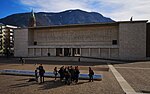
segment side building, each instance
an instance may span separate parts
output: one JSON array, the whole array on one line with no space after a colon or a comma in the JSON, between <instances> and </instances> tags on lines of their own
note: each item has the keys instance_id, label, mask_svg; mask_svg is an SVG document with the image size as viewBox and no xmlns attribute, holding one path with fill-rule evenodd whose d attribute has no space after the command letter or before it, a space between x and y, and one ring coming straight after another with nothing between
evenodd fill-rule
<instances>
[{"instance_id":1,"label":"side building","mask_svg":"<svg viewBox=\"0 0 150 94\"><path fill-rule=\"evenodd\" d=\"M14 29L18 27L14 26L8 25L5 25L1 23L0 24L0 53L2 54L6 54L4 55L8 54L13 53L14 49L14 39L13 32L14 34Z\"/></svg>"},{"instance_id":2,"label":"side building","mask_svg":"<svg viewBox=\"0 0 150 94\"><path fill-rule=\"evenodd\" d=\"M134 59L132 60L142 59L146 58L146 32L147 20L143 20L139 21L125 21L109 23L86 24L76 25L64 25L60 26L38 27L32 27L26 28L16 29L14 33L14 55L17 57L33 57L42 56L40 57L47 56L75 56L96 57L101 58L118 59L122 59L127 60Z\"/></svg>"}]
</instances>

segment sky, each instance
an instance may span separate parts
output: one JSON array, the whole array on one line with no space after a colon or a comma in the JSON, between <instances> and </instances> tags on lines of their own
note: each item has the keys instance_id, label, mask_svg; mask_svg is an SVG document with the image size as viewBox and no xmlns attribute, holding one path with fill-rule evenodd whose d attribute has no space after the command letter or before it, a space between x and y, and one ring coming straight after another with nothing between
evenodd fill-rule
<instances>
[{"instance_id":1,"label":"sky","mask_svg":"<svg viewBox=\"0 0 150 94\"><path fill-rule=\"evenodd\" d=\"M0 18L3 18L12 14L18 13L31 12L32 8L34 11L35 12L59 12L67 10L75 9L79 9L90 12L97 12L101 14L106 17L109 17L116 21L128 21L133 15L133 20L150 20L150 0L0 0Z\"/></svg>"}]
</instances>

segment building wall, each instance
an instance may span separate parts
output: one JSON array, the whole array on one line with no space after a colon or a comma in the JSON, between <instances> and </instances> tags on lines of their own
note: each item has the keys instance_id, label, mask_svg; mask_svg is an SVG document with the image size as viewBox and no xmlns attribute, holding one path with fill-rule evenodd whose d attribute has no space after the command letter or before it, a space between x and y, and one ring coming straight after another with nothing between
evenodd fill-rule
<instances>
[{"instance_id":1,"label":"building wall","mask_svg":"<svg viewBox=\"0 0 150 94\"><path fill-rule=\"evenodd\" d=\"M115 48L114 49L110 49L110 58L115 59L119 58L119 49Z\"/></svg>"},{"instance_id":2,"label":"building wall","mask_svg":"<svg viewBox=\"0 0 150 94\"><path fill-rule=\"evenodd\" d=\"M78 28L80 27L72 28L68 28L48 29L38 29L34 30L34 41L37 42L37 45L44 46L51 46L49 45L56 46L81 46L79 45L86 46L111 46L112 44L112 40L118 40L118 31L116 26L106 26L102 27L100 26L98 27L86 27Z\"/></svg>"},{"instance_id":3,"label":"building wall","mask_svg":"<svg viewBox=\"0 0 150 94\"><path fill-rule=\"evenodd\" d=\"M99 53L100 54L99 52L99 48L91 48L90 51L90 56L93 57L100 57Z\"/></svg>"},{"instance_id":4,"label":"building wall","mask_svg":"<svg viewBox=\"0 0 150 94\"><path fill-rule=\"evenodd\" d=\"M34 48L30 48L29 50L28 48L28 55L29 57L33 57L34 55Z\"/></svg>"},{"instance_id":5,"label":"building wall","mask_svg":"<svg viewBox=\"0 0 150 94\"><path fill-rule=\"evenodd\" d=\"M93 57L107 58L122 59L141 59L146 57L146 22L140 21L136 22L119 22L118 24L112 25L102 25L92 26L94 25L88 26L83 26L73 27L69 26L65 27L49 27L37 28L21 29L17 29L15 32L15 56L26 56L30 57L39 56L48 56L48 53L50 53L50 56L56 56L56 48L58 48L62 49L62 56L64 56L64 49L68 48L72 52L74 48L79 48L80 50L80 56ZM112 40L116 40L118 42L115 44L113 44ZM73 51L70 55L73 56Z\"/></svg>"},{"instance_id":6,"label":"building wall","mask_svg":"<svg viewBox=\"0 0 150 94\"><path fill-rule=\"evenodd\" d=\"M146 39L146 56L149 57L150 57L150 23L147 23L147 31L146 36L147 34Z\"/></svg>"},{"instance_id":7,"label":"building wall","mask_svg":"<svg viewBox=\"0 0 150 94\"><path fill-rule=\"evenodd\" d=\"M15 29L14 34L14 56L19 57L27 57L28 55L28 29Z\"/></svg>"},{"instance_id":8,"label":"building wall","mask_svg":"<svg viewBox=\"0 0 150 94\"><path fill-rule=\"evenodd\" d=\"M90 53L90 49L88 48L82 48L81 51L81 56L91 56L89 55Z\"/></svg>"},{"instance_id":9,"label":"building wall","mask_svg":"<svg viewBox=\"0 0 150 94\"><path fill-rule=\"evenodd\" d=\"M71 27L59 28L61 27L55 28L47 28L33 29L29 29L29 34L28 32L29 40L29 46L28 48L29 56L48 56L48 54L49 52L51 56L56 56L56 48L62 48L63 52L62 51L62 56L64 56L64 49L66 48L70 48L71 50L72 51L74 47L75 48L80 48L80 56L95 57L111 58L110 55L112 53L108 52L111 48L114 49L114 48L118 50L117 45L112 45L112 40L116 40L118 41L118 25L108 26L107 25L103 26L99 25L101 26L92 26L86 27L88 26L82 27ZM35 46L34 42L38 42L37 43ZM73 51L71 54L71 56L73 56ZM104 52L103 50L104 48ZM100 51L101 49L101 53Z\"/></svg>"},{"instance_id":10,"label":"building wall","mask_svg":"<svg viewBox=\"0 0 150 94\"><path fill-rule=\"evenodd\" d=\"M146 57L146 23L144 22L136 22L138 23L132 22L128 22L124 23L120 23L119 26L119 57L122 59L141 59Z\"/></svg>"}]
</instances>

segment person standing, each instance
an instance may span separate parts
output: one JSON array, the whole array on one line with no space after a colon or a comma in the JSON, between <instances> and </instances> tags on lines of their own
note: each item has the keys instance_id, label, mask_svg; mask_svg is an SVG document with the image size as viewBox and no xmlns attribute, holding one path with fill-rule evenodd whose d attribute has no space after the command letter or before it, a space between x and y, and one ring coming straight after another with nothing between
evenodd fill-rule
<instances>
[{"instance_id":1,"label":"person standing","mask_svg":"<svg viewBox=\"0 0 150 94\"><path fill-rule=\"evenodd\" d=\"M55 80L56 82L56 78L58 74L57 67L55 67L53 72L55 76Z\"/></svg>"},{"instance_id":2,"label":"person standing","mask_svg":"<svg viewBox=\"0 0 150 94\"><path fill-rule=\"evenodd\" d=\"M35 79L37 83L38 81L38 68L36 68L35 71Z\"/></svg>"},{"instance_id":3,"label":"person standing","mask_svg":"<svg viewBox=\"0 0 150 94\"><path fill-rule=\"evenodd\" d=\"M71 75L71 81L72 83L75 79L75 70L71 65L69 71Z\"/></svg>"},{"instance_id":4,"label":"person standing","mask_svg":"<svg viewBox=\"0 0 150 94\"><path fill-rule=\"evenodd\" d=\"M63 81L64 77L64 66L62 66L58 72L60 75L60 81Z\"/></svg>"},{"instance_id":5,"label":"person standing","mask_svg":"<svg viewBox=\"0 0 150 94\"><path fill-rule=\"evenodd\" d=\"M93 83L93 78L94 72L91 68L90 66L89 69L89 82L91 82L92 81Z\"/></svg>"},{"instance_id":6,"label":"person standing","mask_svg":"<svg viewBox=\"0 0 150 94\"><path fill-rule=\"evenodd\" d=\"M40 83L44 83L44 75L45 71L42 65L43 64L40 64L39 69L40 82Z\"/></svg>"},{"instance_id":7,"label":"person standing","mask_svg":"<svg viewBox=\"0 0 150 94\"><path fill-rule=\"evenodd\" d=\"M75 68L75 76L74 74L75 78L75 83L77 83L79 78L80 71L79 70L77 65Z\"/></svg>"},{"instance_id":8,"label":"person standing","mask_svg":"<svg viewBox=\"0 0 150 94\"><path fill-rule=\"evenodd\" d=\"M25 62L25 58L24 60L21 56L19 60L22 64L23 66Z\"/></svg>"},{"instance_id":9,"label":"person standing","mask_svg":"<svg viewBox=\"0 0 150 94\"><path fill-rule=\"evenodd\" d=\"M70 85L71 81L71 75L69 71L69 67L65 67L64 71L65 83L66 84Z\"/></svg>"}]
</instances>

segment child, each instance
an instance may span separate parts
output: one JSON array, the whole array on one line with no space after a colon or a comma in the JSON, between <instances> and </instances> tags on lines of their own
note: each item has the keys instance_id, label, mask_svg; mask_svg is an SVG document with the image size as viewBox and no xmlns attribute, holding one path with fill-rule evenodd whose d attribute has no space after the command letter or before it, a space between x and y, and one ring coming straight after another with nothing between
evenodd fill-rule
<instances>
[{"instance_id":1,"label":"child","mask_svg":"<svg viewBox=\"0 0 150 94\"><path fill-rule=\"evenodd\" d=\"M89 82L91 82L92 81L93 83L93 77L94 73L92 69L91 68L90 66L89 68Z\"/></svg>"},{"instance_id":2,"label":"child","mask_svg":"<svg viewBox=\"0 0 150 94\"><path fill-rule=\"evenodd\" d=\"M35 79L37 83L38 81L38 72L36 67L35 74Z\"/></svg>"}]
</instances>

